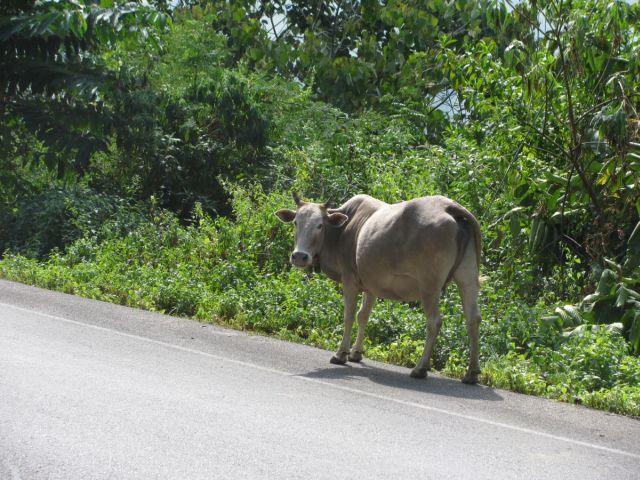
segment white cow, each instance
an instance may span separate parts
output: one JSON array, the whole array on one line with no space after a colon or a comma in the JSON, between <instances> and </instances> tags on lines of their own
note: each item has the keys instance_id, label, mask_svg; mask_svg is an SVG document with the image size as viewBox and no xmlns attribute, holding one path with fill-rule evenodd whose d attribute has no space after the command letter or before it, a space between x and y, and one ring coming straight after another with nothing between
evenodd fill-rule
<instances>
[{"instance_id":1,"label":"white cow","mask_svg":"<svg viewBox=\"0 0 640 480\"><path fill-rule=\"evenodd\" d=\"M481 237L478 222L470 212L455 202L442 196L423 197L395 204L388 204L366 195L356 195L338 208L332 209L323 204L303 202L294 194L297 211L283 209L274 213L285 223L294 222L296 229L295 247L290 259L294 266L302 268L313 266L320 269L336 282L342 283L344 300L344 335L339 348L330 363L343 364L347 361L359 362L362 358L365 327L374 304L377 298L407 301L421 301L427 317L427 336L423 356L411 373L411 377L424 378L430 365L430 356L442 322L439 310L439 299L444 286L453 279L459 287L470 340L470 362L463 383L476 383L480 372L478 356L478 338L481 319L477 301L479 286L479 270L481 247ZM350 340L358 296L363 291L363 303L357 315L358 325L357 339L350 350Z\"/></svg>"}]
</instances>

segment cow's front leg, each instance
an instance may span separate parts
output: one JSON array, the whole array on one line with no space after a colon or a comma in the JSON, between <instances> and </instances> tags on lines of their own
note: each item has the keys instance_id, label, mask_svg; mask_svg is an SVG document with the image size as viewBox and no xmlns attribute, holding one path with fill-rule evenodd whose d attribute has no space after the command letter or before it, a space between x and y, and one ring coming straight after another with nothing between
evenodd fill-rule
<instances>
[{"instance_id":1,"label":"cow's front leg","mask_svg":"<svg viewBox=\"0 0 640 480\"><path fill-rule=\"evenodd\" d=\"M362 304L357 316L358 324L358 331L356 340L348 357L349 361L354 362L360 362L363 357L363 346L365 335L365 331L368 320L376 300L375 296L368 292L364 292Z\"/></svg>"},{"instance_id":2,"label":"cow's front leg","mask_svg":"<svg viewBox=\"0 0 640 480\"><path fill-rule=\"evenodd\" d=\"M343 287L344 311L344 332L342 341L338 350L335 355L331 358L330 362L333 364L345 364L350 350L349 350L352 328L354 320L358 294L358 290L350 283L345 283Z\"/></svg>"}]
</instances>

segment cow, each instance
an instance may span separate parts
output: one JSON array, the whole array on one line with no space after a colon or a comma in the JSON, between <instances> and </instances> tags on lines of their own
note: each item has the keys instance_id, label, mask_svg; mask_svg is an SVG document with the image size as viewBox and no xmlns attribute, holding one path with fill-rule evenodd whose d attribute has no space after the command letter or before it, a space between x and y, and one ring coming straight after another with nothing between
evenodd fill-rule
<instances>
[{"instance_id":1,"label":"cow","mask_svg":"<svg viewBox=\"0 0 640 480\"><path fill-rule=\"evenodd\" d=\"M480 371L478 353L478 338L481 319L478 303L481 239L479 223L469 211L457 203L443 196L428 196L393 204L389 204L364 194L355 195L338 208L329 208L328 203L314 203L303 201L294 193L297 210L281 209L274 213L281 222L295 224L295 244L290 259L291 265L301 268L314 267L342 285L344 304L344 334L339 348L329 361L333 364L362 361L365 328L374 304L378 298L405 301L421 301L427 320L427 331L423 355L411 373L412 378L425 378L430 367L430 358L442 321L439 309L439 298L446 284L453 279L459 288L470 341L470 357L468 370L462 381L469 384L477 383ZM351 349L350 341L359 293L363 294L362 304L357 314L358 326L357 337Z\"/></svg>"}]
</instances>

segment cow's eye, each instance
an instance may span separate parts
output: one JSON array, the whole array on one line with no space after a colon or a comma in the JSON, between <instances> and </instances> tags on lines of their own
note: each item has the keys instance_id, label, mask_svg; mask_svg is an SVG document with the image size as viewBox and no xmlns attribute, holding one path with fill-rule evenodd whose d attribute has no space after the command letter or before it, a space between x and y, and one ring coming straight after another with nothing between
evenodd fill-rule
<instances>
[{"instance_id":1,"label":"cow's eye","mask_svg":"<svg viewBox=\"0 0 640 480\"><path fill-rule=\"evenodd\" d=\"M319 230L322 229L323 225L321 224L317 226L318 231Z\"/></svg>"}]
</instances>

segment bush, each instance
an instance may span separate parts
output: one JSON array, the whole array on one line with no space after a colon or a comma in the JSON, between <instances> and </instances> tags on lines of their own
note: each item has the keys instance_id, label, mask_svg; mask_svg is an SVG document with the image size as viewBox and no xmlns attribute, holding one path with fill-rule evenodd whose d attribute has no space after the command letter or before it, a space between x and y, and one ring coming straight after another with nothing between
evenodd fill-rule
<instances>
[{"instance_id":1,"label":"bush","mask_svg":"<svg viewBox=\"0 0 640 480\"><path fill-rule=\"evenodd\" d=\"M81 238L88 239L95 237L109 237L115 233L121 234L125 233L144 218L139 208L132 206L119 197L94 191L85 187L75 186L71 187L47 190L33 197L23 199L17 208L17 212L13 218L7 221L4 245L0 245L0 251L8 250L33 258L43 259L54 250L63 251L66 246ZM111 232L105 232L101 230L107 223Z\"/></svg>"},{"instance_id":2,"label":"bush","mask_svg":"<svg viewBox=\"0 0 640 480\"><path fill-rule=\"evenodd\" d=\"M640 359L629 355L629 347L622 336L602 327L594 327L569 338L556 349L545 346L539 346L526 353L520 354L512 351L503 356L490 359L484 366L483 378L488 384L529 394L541 395L550 398L586 404L600 408L609 400L613 402L605 409L636 415L640 390Z\"/></svg>"}]
</instances>

